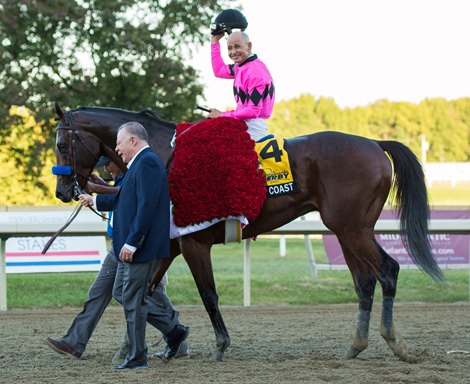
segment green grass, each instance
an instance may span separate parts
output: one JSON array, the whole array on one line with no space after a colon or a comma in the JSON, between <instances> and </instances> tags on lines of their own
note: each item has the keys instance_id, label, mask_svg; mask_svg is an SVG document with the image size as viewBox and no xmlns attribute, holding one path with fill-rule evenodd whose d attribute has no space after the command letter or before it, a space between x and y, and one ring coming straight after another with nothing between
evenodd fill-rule
<instances>
[{"instance_id":1,"label":"green grass","mask_svg":"<svg viewBox=\"0 0 470 384\"><path fill-rule=\"evenodd\" d=\"M451 187L449 182L445 183L434 183L428 190L430 202L430 205L435 206L460 206L464 209L469 209L470 205L470 183L457 183L456 187L454 188Z\"/></svg>"},{"instance_id":2,"label":"green grass","mask_svg":"<svg viewBox=\"0 0 470 384\"><path fill-rule=\"evenodd\" d=\"M277 239L260 238L251 245L251 301L253 305L279 305L284 304L309 305L323 303L353 303L357 302L350 273L346 270L334 271L319 271L316 279L312 278L306 256L304 240L297 238L287 239L287 257L279 257L279 243ZM84 272L78 273L8 274L7 280L8 308L41 308L50 307L81 306L86 298L89 287L95 277L95 273ZM469 281L468 270L444 270L449 285L441 285L419 271L405 269L400 272L396 302L450 302L465 301L469 299ZM241 305L243 301L243 244L214 245L212 261L221 305ZM168 293L174 305L200 305L201 301L198 294L191 274L183 258L177 257L170 269ZM326 263L326 257L321 240L313 239L312 244L317 263ZM381 298L379 286L376 291L376 303Z\"/></svg>"}]
</instances>

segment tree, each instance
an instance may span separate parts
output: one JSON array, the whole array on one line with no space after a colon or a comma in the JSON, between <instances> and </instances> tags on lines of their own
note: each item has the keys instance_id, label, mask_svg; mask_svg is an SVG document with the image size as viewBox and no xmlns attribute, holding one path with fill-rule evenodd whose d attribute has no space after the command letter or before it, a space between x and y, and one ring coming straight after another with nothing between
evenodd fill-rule
<instances>
[{"instance_id":1,"label":"tree","mask_svg":"<svg viewBox=\"0 0 470 384\"><path fill-rule=\"evenodd\" d=\"M207 39L210 23L221 2L210 0L176 0L162 1L140 0L85 0L81 1L7 0L0 7L0 41L2 45L0 56L0 100L5 112L12 105L25 106L35 113L41 113L56 100L69 107L92 104L119 107L134 110L149 108L157 109L164 118L181 118L190 116L196 97L202 93L202 87L198 80L198 75L188 62L190 55L189 45L200 44Z\"/></svg>"},{"instance_id":2,"label":"tree","mask_svg":"<svg viewBox=\"0 0 470 384\"><path fill-rule=\"evenodd\" d=\"M269 131L281 137L287 138L311 133L324 130L322 122L315 113L315 98L311 95L300 95L299 97L291 99L287 101L280 101L276 103L272 116L268 123L269 127Z\"/></svg>"},{"instance_id":3,"label":"tree","mask_svg":"<svg viewBox=\"0 0 470 384\"><path fill-rule=\"evenodd\" d=\"M459 113L456 102L450 102L444 99L427 99L420 104L422 108L428 109L428 113L431 117L431 125L428 130L430 139L430 145L428 161L468 161L470 132L470 127L465 120L464 115ZM467 100L467 110L468 108L468 99L460 99L461 105L463 105L464 100ZM466 110L462 108L462 113Z\"/></svg>"},{"instance_id":4,"label":"tree","mask_svg":"<svg viewBox=\"0 0 470 384\"><path fill-rule=\"evenodd\" d=\"M60 201L54 197L55 177L51 172L51 167L54 163L54 148L46 148L41 152L37 152L43 145L46 139L41 127L36 122L27 109L23 107L12 107L10 113L15 126L10 128L10 135L2 137L0 144L0 176L1 182L0 205L45 205L56 204ZM24 153L31 153L36 159L35 164L31 167L21 159Z\"/></svg>"},{"instance_id":5,"label":"tree","mask_svg":"<svg viewBox=\"0 0 470 384\"><path fill-rule=\"evenodd\" d=\"M202 94L203 88L199 81L197 71L189 64L190 52L189 47L207 40L210 24L214 17L226 4L226 0L169 0L165 1L143 0L3 0L0 5L0 121L3 131L0 137L0 145L5 144L13 129L17 127L14 116L10 112L12 106L23 106L29 110L45 140L37 142L11 154L17 156L15 161L30 170L30 176L40 185L39 181L42 155L55 145L51 121L54 101L59 101L64 107L72 109L82 105L109 106L132 110L153 109L162 117L171 120L185 120L193 118L193 107L197 97Z\"/></svg>"}]
</instances>

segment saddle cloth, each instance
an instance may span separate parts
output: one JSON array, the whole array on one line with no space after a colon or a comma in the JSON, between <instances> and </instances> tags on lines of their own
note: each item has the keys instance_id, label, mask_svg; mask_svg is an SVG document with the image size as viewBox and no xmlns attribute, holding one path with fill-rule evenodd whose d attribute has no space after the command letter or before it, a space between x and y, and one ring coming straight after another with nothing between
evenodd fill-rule
<instances>
[{"instance_id":1,"label":"saddle cloth","mask_svg":"<svg viewBox=\"0 0 470 384\"><path fill-rule=\"evenodd\" d=\"M256 143L255 147L261 167L265 173L266 181L266 186L267 196L270 197L294 193L298 191L297 185L294 180L290 165L288 153L284 148L284 140L275 138L269 134L266 138L261 140Z\"/></svg>"}]
</instances>

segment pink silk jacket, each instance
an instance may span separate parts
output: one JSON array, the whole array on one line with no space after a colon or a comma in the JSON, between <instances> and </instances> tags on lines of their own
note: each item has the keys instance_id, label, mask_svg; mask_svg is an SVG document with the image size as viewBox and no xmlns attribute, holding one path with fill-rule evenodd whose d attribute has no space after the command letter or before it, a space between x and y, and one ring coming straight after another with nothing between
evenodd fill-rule
<instances>
[{"instance_id":1,"label":"pink silk jacket","mask_svg":"<svg viewBox=\"0 0 470 384\"><path fill-rule=\"evenodd\" d=\"M222 117L231 117L240 120L245 120L258 118L267 119L271 116L275 99L275 90L272 77L266 65L254 55L249 56L243 63L229 65L225 64L221 56L220 43L211 43L211 58L214 75L219 78L234 79L233 88L234 95L237 106L236 110L226 111L222 113Z\"/></svg>"}]
</instances>

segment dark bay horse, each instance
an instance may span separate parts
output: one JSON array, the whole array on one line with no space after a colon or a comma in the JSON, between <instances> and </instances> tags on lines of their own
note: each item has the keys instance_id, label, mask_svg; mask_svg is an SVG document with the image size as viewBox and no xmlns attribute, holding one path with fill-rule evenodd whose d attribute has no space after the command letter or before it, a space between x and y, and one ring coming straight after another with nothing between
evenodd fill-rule
<instances>
[{"instance_id":1,"label":"dark bay horse","mask_svg":"<svg viewBox=\"0 0 470 384\"><path fill-rule=\"evenodd\" d=\"M368 346L369 325L375 287L378 280L382 290L381 334L395 355L405 361L410 360L405 343L397 338L393 321L393 306L396 293L399 265L374 239L374 226L391 191L395 193L395 201L400 217L402 235L410 256L421 269L436 280L444 280L442 273L433 257L428 237L428 221L429 211L427 194L422 167L414 154L404 145L395 141L379 141L337 132L320 132L286 140L285 148L289 153L292 170L300 192L294 194L268 198L258 218L243 229L243 238L249 238L277 228L311 211L318 211L324 224L337 236L353 279L359 305L356 334L345 358L354 358ZM169 161L172 151L170 142L175 131L175 123L165 122L149 111L133 112L118 109L82 107L66 113L56 104L56 113L58 117L56 154L58 166L69 166L70 172L57 178L56 196L65 203L76 198L76 189L83 188L100 155L106 155L124 167L123 163L114 151L117 128L127 121L138 121L148 130L150 147L165 161ZM230 343L230 338L218 306L218 296L214 279L210 254L212 245L224 242L224 223L219 223L209 228L171 241L171 258L161 263L153 277L154 283L159 281L175 257L182 253L191 271L202 300L211 320L216 336L214 359L221 360Z\"/></svg>"}]
</instances>

